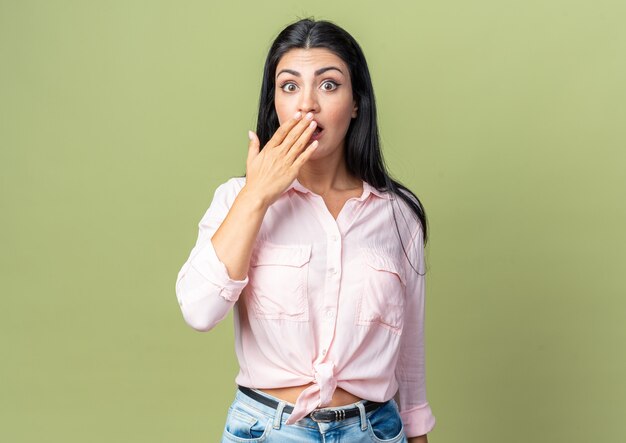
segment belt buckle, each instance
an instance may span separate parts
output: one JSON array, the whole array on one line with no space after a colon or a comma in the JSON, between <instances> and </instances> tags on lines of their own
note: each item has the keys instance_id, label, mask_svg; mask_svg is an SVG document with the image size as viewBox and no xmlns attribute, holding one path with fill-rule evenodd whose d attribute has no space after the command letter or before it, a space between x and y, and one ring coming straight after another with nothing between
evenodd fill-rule
<instances>
[{"instance_id":1,"label":"belt buckle","mask_svg":"<svg viewBox=\"0 0 626 443\"><path fill-rule=\"evenodd\" d=\"M345 419L345 410L343 409L327 410L329 409L320 409L312 411L309 415L312 420L318 423L326 423L343 420ZM334 412L335 417L323 418L316 418L317 412L324 412L329 413Z\"/></svg>"},{"instance_id":2,"label":"belt buckle","mask_svg":"<svg viewBox=\"0 0 626 443\"><path fill-rule=\"evenodd\" d=\"M316 413L319 411L315 410L309 414L309 416L314 422L321 423L328 423L332 421L332 419L328 419L320 418L321 419L316 418Z\"/></svg>"}]
</instances>

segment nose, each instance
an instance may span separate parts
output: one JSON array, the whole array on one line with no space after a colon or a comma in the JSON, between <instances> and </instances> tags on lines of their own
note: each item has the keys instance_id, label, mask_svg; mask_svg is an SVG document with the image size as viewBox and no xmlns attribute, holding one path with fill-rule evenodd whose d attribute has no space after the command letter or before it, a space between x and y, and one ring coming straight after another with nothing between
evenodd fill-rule
<instances>
[{"instance_id":1,"label":"nose","mask_svg":"<svg viewBox=\"0 0 626 443\"><path fill-rule=\"evenodd\" d=\"M305 116L308 112L312 112L316 115L319 111L319 103L317 95L315 88L304 88L300 98L299 111Z\"/></svg>"}]
</instances>

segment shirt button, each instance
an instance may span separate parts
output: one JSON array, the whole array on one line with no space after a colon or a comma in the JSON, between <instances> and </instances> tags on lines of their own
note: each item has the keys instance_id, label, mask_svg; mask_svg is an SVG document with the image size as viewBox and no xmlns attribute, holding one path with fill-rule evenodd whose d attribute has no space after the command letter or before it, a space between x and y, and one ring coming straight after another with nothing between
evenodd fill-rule
<instances>
[{"instance_id":1,"label":"shirt button","mask_svg":"<svg viewBox=\"0 0 626 443\"><path fill-rule=\"evenodd\" d=\"M339 239L338 235L332 235L331 237L332 241L337 241Z\"/></svg>"},{"instance_id":2,"label":"shirt button","mask_svg":"<svg viewBox=\"0 0 626 443\"><path fill-rule=\"evenodd\" d=\"M332 274L336 274L337 273L337 269L333 267L332 266L329 270Z\"/></svg>"},{"instance_id":3,"label":"shirt button","mask_svg":"<svg viewBox=\"0 0 626 443\"><path fill-rule=\"evenodd\" d=\"M327 351L327 349L323 349L322 351L322 355L326 355Z\"/></svg>"},{"instance_id":4,"label":"shirt button","mask_svg":"<svg viewBox=\"0 0 626 443\"><path fill-rule=\"evenodd\" d=\"M331 310L327 310L326 312L326 316L330 318L334 317L334 312Z\"/></svg>"}]
</instances>

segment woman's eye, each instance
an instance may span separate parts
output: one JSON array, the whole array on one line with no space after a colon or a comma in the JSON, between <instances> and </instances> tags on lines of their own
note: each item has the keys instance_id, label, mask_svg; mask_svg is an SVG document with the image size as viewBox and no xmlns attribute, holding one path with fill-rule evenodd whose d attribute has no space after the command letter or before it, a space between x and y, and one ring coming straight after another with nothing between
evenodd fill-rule
<instances>
[{"instance_id":1,"label":"woman's eye","mask_svg":"<svg viewBox=\"0 0 626 443\"><path fill-rule=\"evenodd\" d=\"M333 84L335 86L331 89L323 88L324 89L327 91L331 91L337 88L338 86L338 84L336 82L332 81L327 81L326 83L325 81L323 85L329 84Z\"/></svg>"},{"instance_id":2,"label":"woman's eye","mask_svg":"<svg viewBox=\"0 0 626 443\"><path fill-rule=\"evenodd\" d=\"M332 90L338 89L337 88L339 84L333 81L325 81L322 85L322 89L326 91L334 91ZM282 85L281 84L281 89L286 92L291 92L295 91L296 84L290 82ZM331 84L335 87L329 88L325 86L326 84ZM290 89L285 89L290 86L294 87Z\"/></svg>"}]
</instances>

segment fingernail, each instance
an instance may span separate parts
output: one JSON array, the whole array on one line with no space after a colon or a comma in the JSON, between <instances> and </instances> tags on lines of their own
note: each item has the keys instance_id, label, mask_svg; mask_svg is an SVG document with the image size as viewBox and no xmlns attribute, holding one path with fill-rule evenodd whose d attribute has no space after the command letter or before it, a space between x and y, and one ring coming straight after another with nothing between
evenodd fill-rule
<instances>
[{"instance_id":1,"label":"fingernail","mask_svg":"<svg viewBox=\"0 0 626 443\"><path fill-rule=\"evenodd\" d=\"M300 113L302 112L297 112L294 116L295 120L296 119L300 118L302 114Z\"/></svg>"},{"instance_id":2,"label":"fingernail","mask_svg":"<svg viewBox=\"0 0 626 443\"><path fill-rule=\"evenodd\" d=\"M251 141L253 138L253 134L251 130L248 131L248 136Z\"/></svg>"},{"instance_id":3,"label":"fingernail","mask_svg":"<svg viewBox=\"0 0 626 443\"><path fill-rule=\"evenodd\" d=\"M310 120L312 119L313 115L313 114L314 113L310 112L306 114L306 118Z\"/></svg>"}]
</instances>

